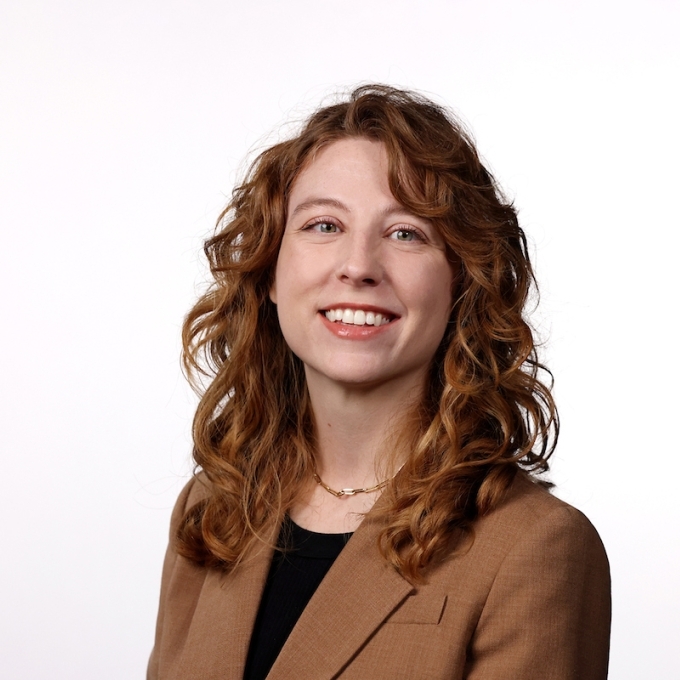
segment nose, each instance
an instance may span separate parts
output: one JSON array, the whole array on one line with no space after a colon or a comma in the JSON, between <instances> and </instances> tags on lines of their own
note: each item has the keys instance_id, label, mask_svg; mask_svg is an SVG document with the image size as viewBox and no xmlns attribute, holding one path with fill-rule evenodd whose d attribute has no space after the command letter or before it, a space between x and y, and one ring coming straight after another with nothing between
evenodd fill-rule
<instances>
[{"instance_id":1,"label":"nose","mask_svg":"<svg viewBox=\"0 0 680 680\"><path fill-rule=\"evenodd\" d=\"M381 261L379 244L368 234L353 233L344 240L344 247L341 251L336 274L339 280L345 283L357 286L375 286L383 279L383 265Z\"/></svg>"}]
</instances>

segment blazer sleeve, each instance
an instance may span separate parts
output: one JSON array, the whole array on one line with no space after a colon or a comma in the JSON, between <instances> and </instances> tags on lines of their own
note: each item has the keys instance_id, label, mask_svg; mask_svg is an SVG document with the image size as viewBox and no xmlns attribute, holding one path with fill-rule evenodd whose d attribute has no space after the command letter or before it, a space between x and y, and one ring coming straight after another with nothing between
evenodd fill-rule
<instances>
[{"instance_id":1,"label":"blazer sleeve","mask_svg":"<svg viewBox=\"0 0 680 680\"><path fill-rule=\"evenodd\" d=\"M175 550L175 544L177 532L188 505L188 500L197 478L193 477L185 486L179 496L172 511L169 536L169 541L164 560L162 572L160 599L156 627L154 647L152 651L147 669L147 680L156 680L159 676L159 658L164 628L165 611L171 579L178 556Z\"/></svg>"},{"instance_id":2,"label":"blazer sleeve","mask_svg":"<svg viewBox=\"0 0 680 680\"><path fill-rule=\"evenodd\" d=\"M468 680L604 680L607 678L611 608L609 564L598 534L587 518L576 509L562 505L537 522L529 522L502 562L487 598L470 645L465 676Z\"/></svg>"}]
</instances>

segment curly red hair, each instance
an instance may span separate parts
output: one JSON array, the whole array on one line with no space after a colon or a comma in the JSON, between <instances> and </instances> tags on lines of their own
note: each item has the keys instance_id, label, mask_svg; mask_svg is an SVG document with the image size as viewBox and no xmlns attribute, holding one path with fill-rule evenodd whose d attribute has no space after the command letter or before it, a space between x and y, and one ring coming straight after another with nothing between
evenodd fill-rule
<instances>
[{"instance_id":1,"label":"curly red hair","mask_svg":"<svg viewBox=\"0 0 680 680\"><path fill-rule=\"evenodd\" d=\"M401 437L411 453L403 469L385 490L378 514L384 522L380 545L385 558L407 577L417 580L458 531L469 528L474 518L495 508L516 474L544 473L558 436L558 418L550 390L538 377L542 369L525 311L534 280L525 237L514 210L482 163L469 135L449 112L418 94L376 84L355 89L347 99L314 112L298 135L261 152L219 219L216 233L204 245L214 282L189 313L183 327L184 365L195 385L201 374L211 379L201 398L193 423L194 459L209 481L209 496L188 511L178 536L178 552L196 562L229 570L235 567L255 540L273 541L283 513L294 503L313 473L315 435L303 367L284 341L269 293L287 216L288 197L296 177L318 150L342 138L361 137L382 142L387 150L389 186L395 198L413 214L431 221L440 230L457 273L450 323L430 369L427 391Z\"/></svg>"}]
</instances>

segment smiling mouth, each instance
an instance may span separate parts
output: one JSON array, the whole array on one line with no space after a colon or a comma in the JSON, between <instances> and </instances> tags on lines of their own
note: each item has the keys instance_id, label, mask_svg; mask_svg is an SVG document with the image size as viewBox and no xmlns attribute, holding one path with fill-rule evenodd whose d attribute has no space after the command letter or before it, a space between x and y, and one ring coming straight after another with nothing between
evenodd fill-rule
<instances>
[{"instance_id":1,"label":"smiling mouth","mask_svg":"<svg viewBox=\"0 0 680 680\"><path fill-rule=\"evenodd\" d=\"M391 315L358 309L337 308L337 309L322 310L322 312L330 322L361 326L367 325L372 326L382 326L388 324L397 317Z\"/></svg>"}]
</instances>

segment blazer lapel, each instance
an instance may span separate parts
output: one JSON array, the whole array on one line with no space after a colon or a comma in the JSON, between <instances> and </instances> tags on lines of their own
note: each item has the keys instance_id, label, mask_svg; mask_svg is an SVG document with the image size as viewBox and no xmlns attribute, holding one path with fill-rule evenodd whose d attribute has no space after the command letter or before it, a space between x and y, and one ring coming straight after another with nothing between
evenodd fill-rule
<instances>
[{"instance_id":1,"label":"blazer lapel","mask_svg":"<svg viewBox=\"0 0 680 680\"><path fill-rule=\"evenodd\" d=\"M286 642L268 676L268 680L327 680L335 676L398 605L416 589L390 566L379 553L378 544L379 526L368 515L338 557L305 609Z\"/></svg>"},{"instance_id":2,"label":"blazer lapel","mask_svg":"<svg viewBox=\"0 0 680 680\"><path fill-rule=\"evenodd\" d=\"M209 570L195 611L183 654L174 677L178 680L217 680L238 679L243 677L250 638L273 553L271 548L259 544L244 561L231 573L225 575L217 570Z\"/></svg>"}]
</instances>

